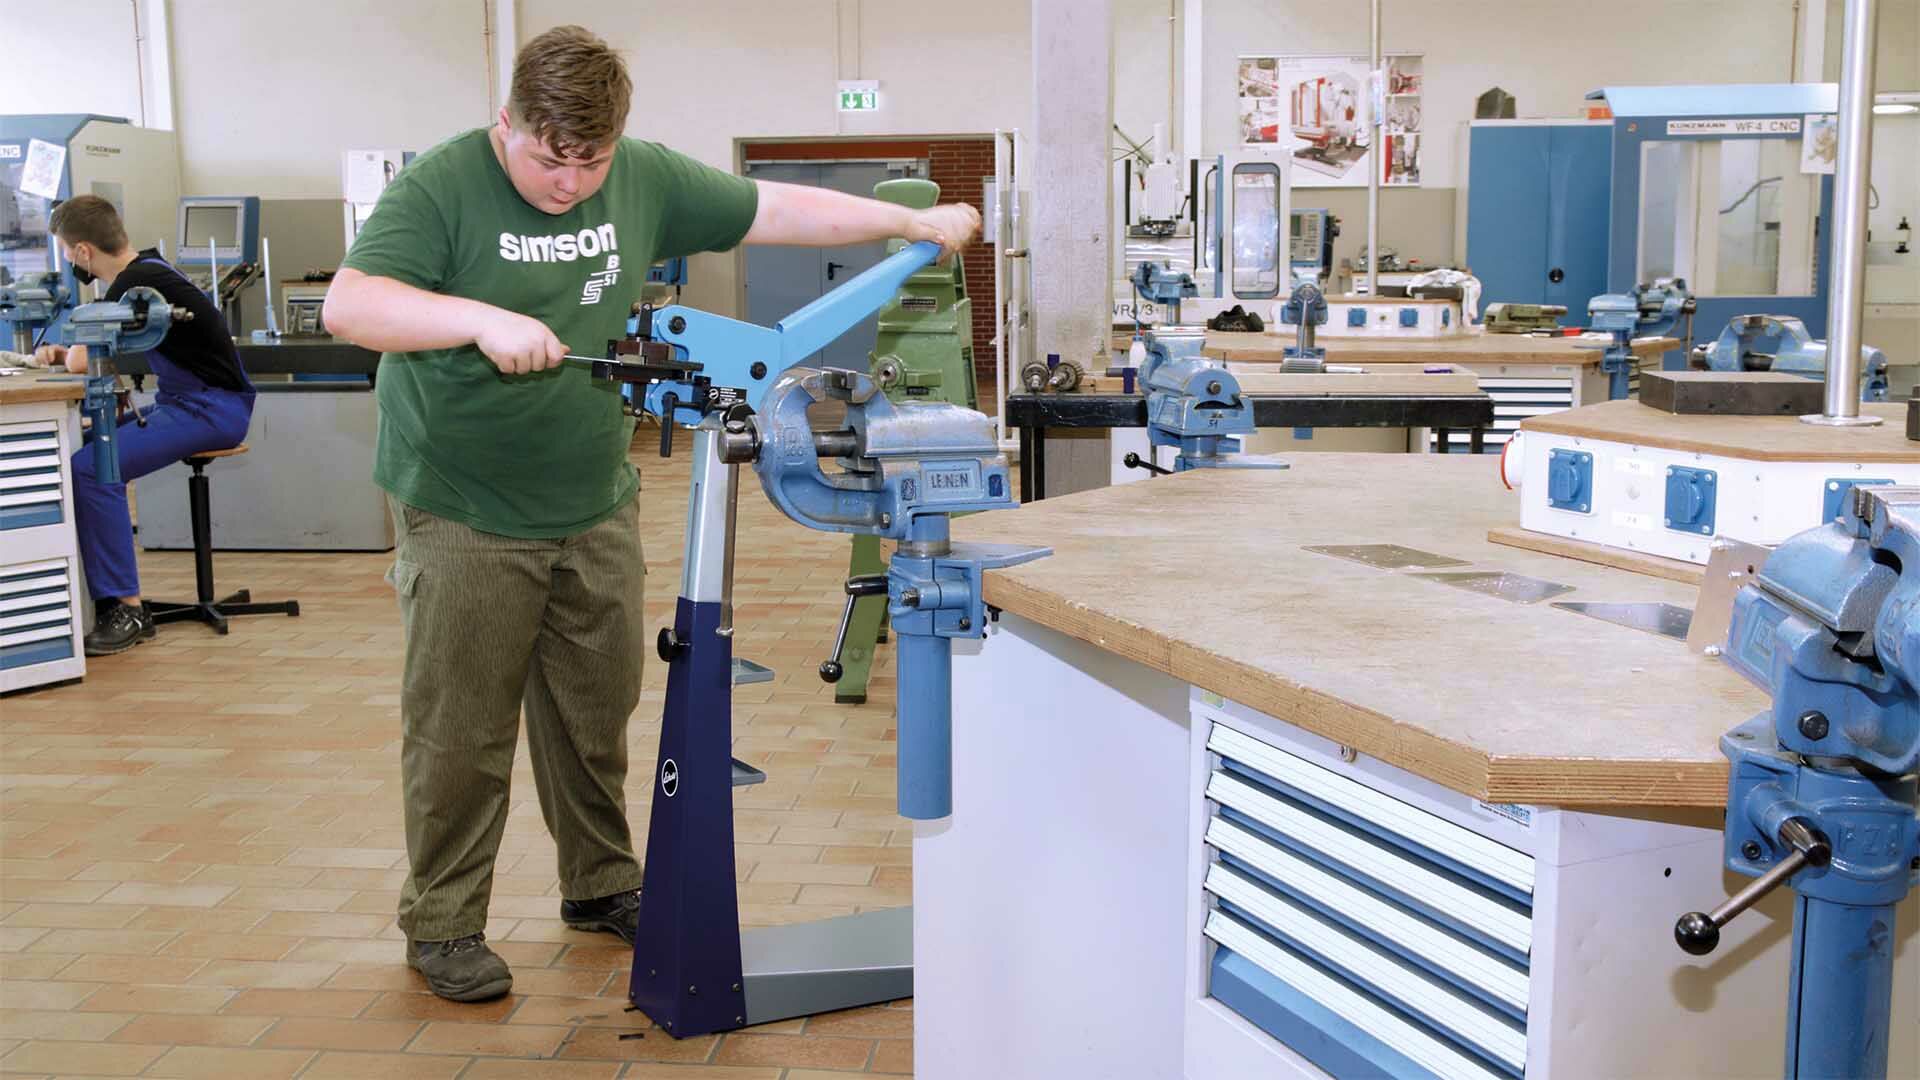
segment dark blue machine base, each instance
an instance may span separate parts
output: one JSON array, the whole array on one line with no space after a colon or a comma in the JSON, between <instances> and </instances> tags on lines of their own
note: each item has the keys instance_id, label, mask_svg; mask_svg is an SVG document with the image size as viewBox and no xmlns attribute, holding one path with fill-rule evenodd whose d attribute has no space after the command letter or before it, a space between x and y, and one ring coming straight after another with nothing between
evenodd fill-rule
<instances>
[{"instance_id":1,"label":"dark blue machine base","mask_svg":"<svg viewBox=\"0 0 1920 1080\"><path fill-rule=\"evenodd\" d=\"M719 603L695 603L683 597L677 602L675 637L688 644L670 664L646 855L647 881L642 895L629 998L669 1035L684 1037L733 1029L746 1023L734 856L730 698L733 678L730 639L716 634L722 612Z\"/></svg>"}]
</instances>

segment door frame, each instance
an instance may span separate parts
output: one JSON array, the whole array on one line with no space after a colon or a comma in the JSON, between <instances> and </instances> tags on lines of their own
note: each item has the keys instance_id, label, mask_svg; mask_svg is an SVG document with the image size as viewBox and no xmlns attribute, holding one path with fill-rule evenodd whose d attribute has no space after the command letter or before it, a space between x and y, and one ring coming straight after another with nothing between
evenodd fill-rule
<instances>
[{"instance_id":1,"label":"door frame","mask_svg":"<svg viewBox=\"0 0 1920 1080\"><path fill-rule=\"evenodd\" d=\"M799 163L834 164L840 163L891 164L906 162L930 164L931 146L935 143L975 141L991 145L993 137L991 132L890 136L786 136L736 137L733 141L733 172L746 177L748 164ZM734 248L735 274L734 311L747 312L745 250L743 245Z\"/></svg>"}]
</instances>

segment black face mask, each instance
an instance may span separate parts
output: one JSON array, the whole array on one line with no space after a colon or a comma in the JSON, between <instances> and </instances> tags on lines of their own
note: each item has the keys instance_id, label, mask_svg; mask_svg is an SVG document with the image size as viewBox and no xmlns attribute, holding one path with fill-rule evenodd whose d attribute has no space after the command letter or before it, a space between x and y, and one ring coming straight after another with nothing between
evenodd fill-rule
<instances>
[{"instance_id":1,"label":"black face mask","mask_svg":"<svg viewBox=\"0 0 1920 1080\"><path fill-rule=\"evenodd\" d=\"M77 263L70 263L71 270L77 282L82 285L89 285L94 283L96 279L95 275Z\"/></svg>"}]
</instances>

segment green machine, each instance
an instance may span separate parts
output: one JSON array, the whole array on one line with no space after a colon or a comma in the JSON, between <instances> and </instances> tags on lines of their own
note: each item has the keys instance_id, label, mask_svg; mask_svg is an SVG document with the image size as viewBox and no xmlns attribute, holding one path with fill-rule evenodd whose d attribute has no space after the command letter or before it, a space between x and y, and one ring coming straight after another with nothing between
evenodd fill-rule
<instances>
[{"instance_id":1,"label":"green machine","mask_svg":"<svg viewBox=\"0 0 1920 1080\"><path fill-rule=\"evenodd\" d=\"M944 265L932 264L911 276L891 302L879 311L877 341L869 360L870 373L889 398L898 404L917 401L944 402L977 409L977 393L973 363L971 305L967 296L962 260L955 256ZM822 665L822 675L836 682L836 703L864 704L876 645L885 640L886 597L884 592L860 594L853 583L886 575L878 536L856 535L852 542L848 591L855 596L844 630L845 645L839 666ZM915 209L932 208L940 196L939 184L923 179L893 179L875 185L874 197ZM888 244L889 256L903 248L907 242L896 239Z\"/></svg>"}]
</instances>

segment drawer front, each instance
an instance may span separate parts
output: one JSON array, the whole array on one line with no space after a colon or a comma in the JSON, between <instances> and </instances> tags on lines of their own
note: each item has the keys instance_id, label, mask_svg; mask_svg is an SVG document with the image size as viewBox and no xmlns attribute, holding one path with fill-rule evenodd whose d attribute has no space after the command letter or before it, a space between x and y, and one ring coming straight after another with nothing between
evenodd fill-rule
<instances>
[{"instance_id":1,"label":"drawer front","mask_svg":"<svg viewBox=\"0 0 1920 1080\"><path fill-rule=\"evenodd\" d=\"M57 524L64 520L62 470L64 464L57 424L49 421L0 426L0 531Z\"/></svg>"},{"instance_id":2,"label":"drawer front","mask_svg":"<svg viewBox=\"0 0 1920 1080\"><path fill-rule=\"evenodd\" d=\"M1525 1076L1535 860L1528 855L1216 720L1208 736L1203 935L1215 946L1208 967L1209 995L1335 1076L1359 1073L1458 1080Z\"/></svg>"},{"instance_id":3,"label":"drawer front","mask_svg":"<svg viewBox=\"0 0 1920 1080\"><path fill-rule=\"evenodd\" d=\"M79 612L73 607L73 566L66 559L0 567L0 671L74 657L79 627Z\"/></svg>"}]
</instances>

